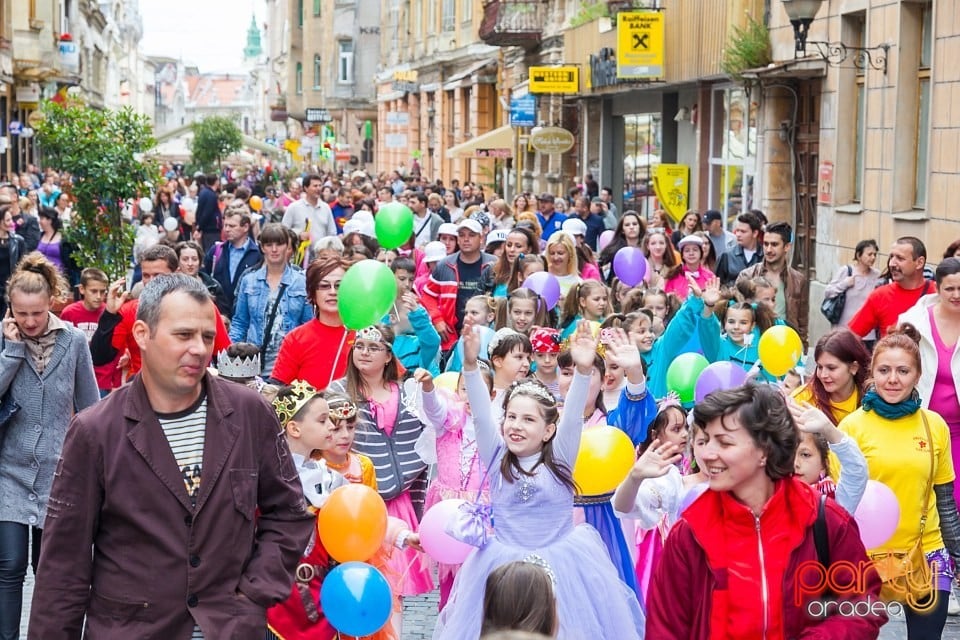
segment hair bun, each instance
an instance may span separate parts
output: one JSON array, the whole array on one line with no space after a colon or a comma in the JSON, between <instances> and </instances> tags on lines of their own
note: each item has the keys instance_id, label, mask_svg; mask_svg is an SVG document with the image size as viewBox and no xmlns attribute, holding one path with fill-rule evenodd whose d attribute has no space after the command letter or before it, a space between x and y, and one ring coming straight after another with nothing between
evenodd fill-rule
<instances>
[{"instance_id":1,"label":"hair bun","mask_svg":"<svg viewBox=\"0 0 960 640\"><path fill-rule=\"evenodd\" d=\"M888 335L903 335L911 339L911 340L919 345L921 340L921 335L918 329L912 323L902 323L888 331Z\"/></svg>"}]
</instances>

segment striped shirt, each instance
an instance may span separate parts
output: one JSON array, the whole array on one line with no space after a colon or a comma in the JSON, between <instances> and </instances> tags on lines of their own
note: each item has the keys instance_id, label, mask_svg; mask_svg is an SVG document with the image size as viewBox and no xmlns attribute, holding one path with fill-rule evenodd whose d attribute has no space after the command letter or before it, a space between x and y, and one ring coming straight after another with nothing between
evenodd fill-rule
<instances>
[{"instance_id":1,"label":"striped shirt","mask_svg":"<svg viewBox=\"0 0 960 640\"><path fill-rule=\"evenodd\" d=\"M207 409L207 399L205 394L201 394L196 403L185 411L171 414L157 414L158 420L166 437L178 466L181 470L186 490L191 502L195 507L200 487ZM190 640L203 640L203 634L199 626L195 626Z\"/></svg>"}]
</instances>

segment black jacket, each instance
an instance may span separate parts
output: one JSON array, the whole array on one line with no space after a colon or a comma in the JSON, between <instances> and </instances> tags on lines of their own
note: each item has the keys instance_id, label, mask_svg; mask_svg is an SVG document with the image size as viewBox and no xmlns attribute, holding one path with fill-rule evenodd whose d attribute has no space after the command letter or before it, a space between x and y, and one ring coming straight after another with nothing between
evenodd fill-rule
<instances>
[{"instance_id":1,"label":"black jacket","mask_svg":"<svg viewBox=\"0 0 960 640\"><path fill-rule=\"evenodd\" d=\"M21 236L25 242L25 253L29 253L36 250L39 244L42 235L37 216L22 213L15 218L17 226L17 233Z\"/></svg>"},{"instance_id":2,"label":"black jacket","mask_svg":"<svg viewBox=\"0 0 960 640\"><path fill-rule=\"evenodd\" d=\"M737 246L721 255L717 263L716 275L720 279L723 286L731 286L735 284L738 274L748 267L761 263L763 259L763 253L762 248L758 245L754 256L748 263L742 246L738 245Z\"/></svg>"}]
</instances>

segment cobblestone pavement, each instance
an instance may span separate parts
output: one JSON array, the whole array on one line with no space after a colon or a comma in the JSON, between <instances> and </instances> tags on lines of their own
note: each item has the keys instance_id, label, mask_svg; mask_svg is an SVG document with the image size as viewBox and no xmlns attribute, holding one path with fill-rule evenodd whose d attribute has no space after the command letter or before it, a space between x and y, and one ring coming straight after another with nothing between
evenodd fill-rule
<instances>
[{"instance_id":1,"label":"cobblestone pavement","mask_svg":"<svg viewBox=\"0 0 960 640\"><path fill-rule=\"evenodd\" d=\"M438 591L423 596L406 598L404 602L404 622L402 640L430 640L436 619ZM881 631L880 640L906 640L906 629L903 620L891 620ZM27 624L29 617L29 608L32 595L33 578L28 570L24 596L24 607L21 626L21 638L26 638ZM948 617L947 625L942 636L942 640L960 640L960 616Z\"/></svg>"}]
</instances>

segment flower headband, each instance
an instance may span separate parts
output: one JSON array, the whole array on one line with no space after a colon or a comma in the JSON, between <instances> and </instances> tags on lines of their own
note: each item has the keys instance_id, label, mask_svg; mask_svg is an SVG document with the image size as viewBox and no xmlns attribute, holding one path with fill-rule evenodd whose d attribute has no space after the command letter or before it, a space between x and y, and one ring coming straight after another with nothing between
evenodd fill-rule
<instances>
[{"instance_id":1,"label":"flower headband","mask_svg":"<svg viewBox=\"0 0 960 640\"><path fill-rule=\"evenodd\" d=\"M301 380L296 380L291 383L290 392L282 397L275 398L272 402L273 407L279 419L282 427L293 420L297 413L311 400L318 394L317 390L305 381Z\"/></svg>"},{"instance_id":2,"label":"flower headband","mask_svg":"<svg viewBox=\"0 0 960 640\"><path fill-rule=\"evenodd\" d=\"M561 341L559 332L555 329L547 327L536 327L531 332L529 337L532 347L533 353L559 353Z\"/></svg>"}]
</instances>

